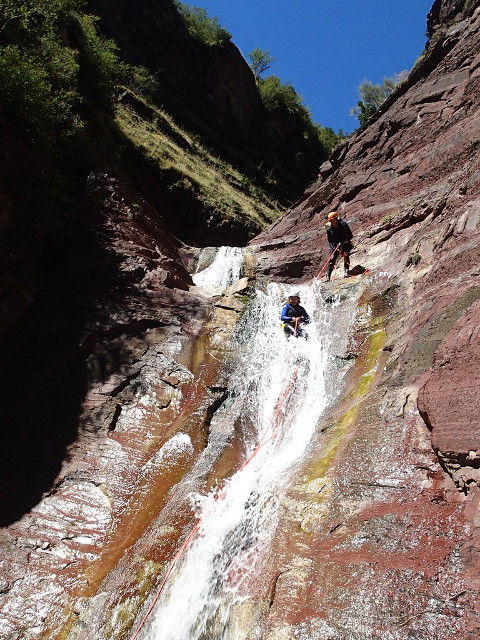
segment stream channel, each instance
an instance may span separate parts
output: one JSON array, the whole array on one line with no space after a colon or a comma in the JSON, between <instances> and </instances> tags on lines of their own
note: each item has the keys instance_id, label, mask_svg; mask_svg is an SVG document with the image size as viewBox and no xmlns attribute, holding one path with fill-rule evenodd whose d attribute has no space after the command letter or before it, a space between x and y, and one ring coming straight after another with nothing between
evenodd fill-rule
<instances>
[{"instance_id":1,"label":"stream channel","mask_svg":"<svg viewBox=\"0 0 480 640\"><path fill-rule=\"evenodd\" d=\"M343 352L355 314L354 301L325 300L325 289L315 280L310 284L297 286L269 283L257 289L235 335L232 351L236 353L233 374L229 382L229 400L221 410L234 402L242 408L234 429L240 429L245 451L245 463L221 489L206 495L191 495L191 502L198 519L198 529L173 569L138 636L140 640L235 640L238 636L232 629L232 610L247 597L249 577L260 572L267 562L278 522L279 496L298 468L302 459L307 453L319 419L326 408L341 392L343 371L334 355ZM198 286L226 287L242 275L242 249L222 247L211 266L193 277ZM297 292L312 321L308 326L308 340L293 337L287 340L280 327L280 311L288 295Z\"/></svg>"}]
</instances>

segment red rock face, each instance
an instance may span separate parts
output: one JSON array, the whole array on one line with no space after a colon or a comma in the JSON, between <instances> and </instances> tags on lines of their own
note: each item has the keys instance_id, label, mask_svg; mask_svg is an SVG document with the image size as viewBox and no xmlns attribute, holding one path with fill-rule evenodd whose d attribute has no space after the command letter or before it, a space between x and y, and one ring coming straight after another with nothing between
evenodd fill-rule
<instances>
[{"instance_id":1,"label":"red rock face","mask_svg":"<svg viewBox=\"0 0 480 640\"><path fill-rule=\"evenodd\" d=\"M256 581L258 601L270 600L270 615L261 617L272 638L308 637L337 638L459 638L472 640L479 635L479 458L480 436L478 415L480 363L478 348L480 241L480 170L478 147L480 124L480 12L468 2L468 13L461 13L463 3L435 2L433 21L456 17L455 23L444 29L446 37L429 45L424 60L371 123L339 149L321 169L319 179L293 209L251 243L261 276L295 282L324 273L329 254L324 228L328 211L337 210L354 232L352 263L370 269L372 284L381 273L390 282L380 297L387 297L380 313L387 335L383 362L375 384L357 407L358 413L326 471L322 456L331 423L327 419L311 464L299 472L299 479L285 495L286 507L267 576ZM332 420L341 421L341 408Z\"/></svg>"},{"instance_id":2,"label":"red rock face","mask_svg":"<svg viewBox=\"0 0 480 640\"><path fill-rule=\"evenodd\" d=\"M423 61L371 122L335 153L297 205L251 244L260 278L304 282L321 273L330 254L323 229L328 212L335 208L355 232L352 262L367 268L351 352L357 356L344 398L320 422L310 455L279 499L282 506L275 543L262 572L243 584L246 600L238 606L237 637L275 639L372 640L475 640L479 637L480 547L479 432L477 410L479 396L480 232L480 13L476 3L435 2L433 22L456 15L459 20L445 28L445 37L431 43ZM215 440L212 466L190 480L204 489L240 465L241 444L225 448L225 432L235 427L229 415L212 427L211 418L228 384L217 370L221 352L202 335L213 304L188 290L190 280L179 258L179 248L150 206L109 176L91 176L88 211L100 245L82 261L75 255L73 275L86 287L79 293L53 291L49 319L60 292L76 311L68 348L56 344L65 333L62 316L48 327L52 349L33 372L43 383L37 394L9 396L0 406L9 428L5 442L4 497L16 511L1 533L0 635L11 640L101 637L102 629L119 639L128 636L138 610L128 609L127 603L144 601L192 522L184 479L211 439ZM215 307L217 330L235 321L239 303L233 296ZM19 469L9 442L13 440L36 463ZM385 332L385 342L368 349L379 327ZM53 414L52 407L66 403L75 415ZM345 289L341 280L325 286L324 293ZM108 617L114 597L120 613L114 621ZM67 398L74 387L82 398Z\"/></svg>"},{"instance_id":3,"label":"red rock face","mask_svg":"<svg viewBox=\"0 0 480 640\"><path fill-rule=\"evenodd\" d=\"M425 375L426 380L420 390L418 400L418 408L427 425L432 429L432 445L458 486L466 492L473 487L478 487L480 478L480 422L477 411L480 404L480 352L479 341L480 305L477 301L469 308L443 340L435 353L434 365Z\"/></svg>"},{"instance_id":4,"label":"red rock face","mask_svg":"<svg viewBox=\"0 0 480 640\"><path fill-rule=\"evenodd\" d=\"M178 250L180 244L170 233L156 210L148 203L140 199L126 187L116 180L105 175L93 174L89 178L87 186L87 209L91 224L96 227L107 248L114 256L122 274L128 275L140 290L154 291L163 287L186 290L193 284L191 277L183 266Z\"/></svg>"},{"instance_id":5,"label":"red rock face","mask_svg":"<svg viewBox=\"0 0 480 640\"><path fill-rule=\"evenodd\" d=\"M141 540L153 520L166 508L162 521L131 562L132 589L138 589L137 576L144 571L144 561L148 556L152 572L144 578L152 581L193 516L186 496L177 491L174 499L175 519L168 518L173 509L167 498L169 491L182 480L209 442L210 407L219 405L225 391L216 379L221 345L209 344L208 337L202 337L207 321L227 336L242 306L233 293L230 300L223 298L218 315L212 302L187 290L192 281L179 256L179 243L166 229L158 212L117 180L105 175L91 175L88 182L87 209L95 240L92 246L82 240L83 253L72 247L70 290L55 290L48 299L51 303L32 310L32 317L49 325L30 346L35 358L21 361L1 402L3 455L0 554L0 637L14 639L65 637L74 621L83 612L81 596L94 595L104 577L109 574L137 539ZM222 457L223 447L219 444L206 472L214 474L215 460ZM37 380L29 395L21 391L30 379ZM158 527L165 527L164 544L158 545ZM21 345L13 337L11 349L19 350ZM226 473L232 461L221 459ZM56 326L55 310L61 315Z\"/></svg>"}]
</instances>

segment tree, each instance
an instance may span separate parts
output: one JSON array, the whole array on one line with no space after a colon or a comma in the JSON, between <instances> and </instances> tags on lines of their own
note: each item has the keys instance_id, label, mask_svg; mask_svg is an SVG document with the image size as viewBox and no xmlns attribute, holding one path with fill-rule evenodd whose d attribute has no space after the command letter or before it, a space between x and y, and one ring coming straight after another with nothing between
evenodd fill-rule
<instances>
[{"instance_id":1,"label":"tree","mask_svg":"<svg viewBox=\"0 0 480 640\"><path fill-rule=\"evenodd\" d=\"M177 0L175 0L175 5L187 28L191 36L197 40L207 46L222 46L227 42L231 40L232 35L224 28L219 23L217 17L210 18L204 8L193 6L189 6Z\"/></svg>"},{"instance_id":2,"label":"tree","mask_svg":"<svg viewBox=\"0 0 480 640\"><path fill-rule=\"evenodd\" d=\"M250 66L256 78L259 79L262 73L263 73L270 68L270 64L274 61L274 59L267 50L263 50L259 48L256 48L248 54L251 62Z\"/></svg>"},{"instance_id":3,"label":"tree","mask_svg":"<svg viewBox=\"0 0 480 640\"><path fill-rule=\"evenodd\" d=\"M360 99L357 103L357 107L351 109L351 115L355 115L358 119L362 127L368 120L380 107L389 95L394 91L396 87L404 81L408 75L408 71L403 71L393 77L384 77L381 84L374 84L367 80L363 81L358 88Z\"/></svg>"},{"instance_id":4,"label":"tree","mask_svg":"<svg viewBox=\"0 0 480 640\"><path fill-rule=\"evenodd\" d=\"M283 107L292 113L298 111L302 105L302 97L296 91L292 85L288 83L284 83L276 76L269 76L264 79L259 78L258 89L263 103L267 110L272 111Z\"/></svg>"},{"instance_id":5,"label":"tree","mask_svg":"<svg viewBox=\"0 0 480 640\"><path fill-rule=\"evenodd\" d=\"M335 147L344 140L348 136L340 128L336 134L331 127L325 127L317 123L313 123L313 125L316 130L319 139L326 151L329 156Z\"/></svg>"}]
</instances>

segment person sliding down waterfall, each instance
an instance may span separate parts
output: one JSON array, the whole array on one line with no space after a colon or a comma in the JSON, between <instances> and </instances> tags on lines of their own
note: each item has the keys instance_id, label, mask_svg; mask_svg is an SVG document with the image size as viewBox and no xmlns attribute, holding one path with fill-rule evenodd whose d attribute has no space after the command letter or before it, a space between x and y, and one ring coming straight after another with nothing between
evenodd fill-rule
<instances>
[{"instance_id":1,"label":"person sliding down waterfall","mask_svg":"<svg viewBox=\"0 0 480 640\"><path fill-rule=\"evenodd\" d=\"M303 327L306 324L310 322L309 316L305 309L300 305L300 298L298 294L288 296L288 301L282 308L281 313L282 327L287 337L293 336L306 338L308 337Z\"/></svg>"},{"instance_id":2,"label":"person sliding down waterfall","mask_svg":"<svg viewBox=\"0 0 480 640\"><path fill-rule=\"evenodd\" d=\"M344 276L349 277L350 255L353 247L351 240L353 237L352 231L346 221L340 219L337 212L334 211L328 214L328 220L325 226L326 230L327 238L332 253L328 265L326 281L330 281L332 272L339 255L343 255L344 265Z\"/></svg>"}]
</instances>

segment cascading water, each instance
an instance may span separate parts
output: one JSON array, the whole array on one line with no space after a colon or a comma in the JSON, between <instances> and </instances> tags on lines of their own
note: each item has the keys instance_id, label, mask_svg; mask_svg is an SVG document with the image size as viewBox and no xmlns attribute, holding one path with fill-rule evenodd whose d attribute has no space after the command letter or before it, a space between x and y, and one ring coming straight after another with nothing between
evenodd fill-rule
<instances>
[{"instance_id":1,"label":"cascading water","mask_svg":"<svg viewBox=\"0 0 480 640\"><path fill-rule=\"evenodd\" d=\"M203 270L198 272L191 277L197 286L203 286L226 287L238 280L241 276L243 265L243 249L236 247L224 247L219 248L214 260L210 266Z\"/></svg>"},{"instance_id":2,"label":"cascading water","mask_svg":"<svg viewBox=\"0 0 480 640\"><path fill-rule=\"evenodd\" d=\"M274 533L277 519L277 491L294 473L295 465L306 452L321 414L332 400L339 385L331 384L333 361L331 355L332 340L338 342L346 332L335 333L336 304L324 304L318 284L296 288L312 320L308 328L309 339L293 338L287 339L280 327L279 312L288 295L294 293L292 287L271 283L263 290L257 290L248 313L241 322L235 345L238 355L237 365L229 384L232 395L243 400L240 425L244 442L246 463L227 483L220 493L213 492L206 496L192 496L192 502L199 518L199 529L168 581L140 637L144 640L218 640L235 637L228 631L229 615L233 605L243 599L238 590L252 571L260 571Z\"/></svg>"}]
</instances>

